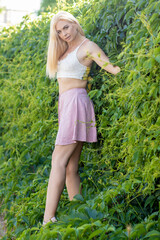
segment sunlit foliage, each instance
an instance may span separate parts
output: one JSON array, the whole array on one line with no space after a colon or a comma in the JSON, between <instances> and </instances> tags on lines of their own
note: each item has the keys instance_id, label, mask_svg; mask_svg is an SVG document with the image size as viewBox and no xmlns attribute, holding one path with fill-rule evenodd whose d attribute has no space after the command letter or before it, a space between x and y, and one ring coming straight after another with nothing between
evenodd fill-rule
<instances>
[{"instance_id":1,"label":"sunlit foliage","mask_svg":"<svg viewBox=\"0 0 160 240\"><path fill-rule=\"evenodd\" d=\"M89 95L94 102L98 132L98 143L90 144L85 143L80 162L80 175L83 187L82 195L77 195L72 202L69 202L66 189L64 189L58 208L57 214L58 222L54 224L49 224L45 229L41 227L44 210L47 186L50 169L51 158L58 126L57 112L58 102L58 81L50 80L45 76L47 46L50 20L57 8L51 13L45 13L32 22L27 16L20 25L3 30L0 36L0 50L1 106L1 138L0 189L1 209L5 214L7 221L7 232L3 239L17 239L21 240L34 239L109 239L113 240L122 239L147 239L158 240L160 236L160 219L159 212L160 190L160 161L159 157L160 145L160 89L159 85L160 75L160 1L152 0L92 0L88 1L80 0L72 5L63 5L62 9L70 12L78 19L84 30L87 37L98 44L105 52L112 63L121 67L121 72L115 76L110 74L93 64L88 88L90 88Z\"/></svg>"}]
</instances>

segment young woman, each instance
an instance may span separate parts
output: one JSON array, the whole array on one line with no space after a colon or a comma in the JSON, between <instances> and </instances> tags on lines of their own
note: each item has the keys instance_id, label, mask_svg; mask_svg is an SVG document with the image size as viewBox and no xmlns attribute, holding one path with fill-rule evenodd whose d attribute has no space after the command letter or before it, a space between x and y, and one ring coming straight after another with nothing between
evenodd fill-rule
<instances>
[{"instance_id":1,"label":"young woman","mask_svg":"<svg viewBox=\"0 0 160 240\"><path fill-rule=\"evenodd\" d=\"M56 220L55 215L59 200L65 184L67 188L69 199L72 200L75 195L81 192L80 187L80 178L78 174L78 164L82 150L83 142L97 142L97 133L95 123L94 105L87 94L86 88L88 75L93 61L94 61L101 67L107 71L115 75L120 72L120 68L111 64L108 58L98 45L86 38L82 29L75 17L68 12L60 11L52 18L50 26L50 35L48 51L47 66L47 73L51 79L52 78L56 76L59 86L58 119L59 126L54 149L52 156L52 165L49 179L43 225L50 221L55 222Z\"/></svg>"}]
</instances>

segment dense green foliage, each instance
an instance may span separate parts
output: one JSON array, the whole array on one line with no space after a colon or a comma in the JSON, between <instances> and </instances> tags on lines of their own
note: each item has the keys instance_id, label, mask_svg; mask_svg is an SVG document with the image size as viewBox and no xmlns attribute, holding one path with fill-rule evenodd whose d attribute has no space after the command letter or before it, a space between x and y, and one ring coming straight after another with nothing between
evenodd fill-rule
<instances>
[{"instance_id":1,"label":"dense green foliage","mask_svg":"<svg viewBox=\"0 0 160 240\"><path fill-rule=\"evenodd\" d=\"M40 11L38 12L47 12L50 7L51 9L55 7L56 7L57 3L57 1L55 0L42 0L41 3L40 7Z\"/></svg>"},{"instance_id":2,"label":"dense green foliage","mask_svg":"<svg viewBox=\"0 0 160 240\"><path fill-rule=\"evenodd\" d=\"M40 11L39 9L38 14L41 14L43 12L49 12L51 9L51 11L53 10L54 12L54 8L62 9L64 7L68 5L70 5L78 1L76 0L66 0L68 1L64 0L42 0L40 6Z\"/></svg>"},{"instance_id":3,"label":"dense green foliage","mask_svg":"<svg viewBox=\"0 0 160 240\"><path fill-rule=\"evenodd\" d=\"M103 71L94 63L91 73L92 78L90 81L92 88L89 94L94 103L97 121L99 143L89 144L85 143L80 162L80 175L83 187L82 195L77 195L71 203L68 199L67 192L65 188L57 212L58 223L49 224L45 229L41 227L43 216L48 179L49 175L51 158L58 125L57 117L58 95L58 88L57 81L51 80L45 77L47 43L49 31L49 25L52 13L44 14L32 22L26 17L19 26L3 30L0 43L1 63L1 135L0 191L1 209L5 214L7 221L7 235L2 239L17 239L21 240L34 239L109 239L113 240L122 239L147 239L158 240L160 236L160 217L159 213L160 191L160 161L158 153L160 149L158 137L160 133L160 89L159 85L160 73L160 1L150 0L103 0L99 1L95 0L86 1L82 0L71 6L63 6L63 9L68 11L77 17L85 32L87 37L98 44L106 53L109 57L111 62L121 67L122 71L115 76Z\"/></svg>"}]
</instances>

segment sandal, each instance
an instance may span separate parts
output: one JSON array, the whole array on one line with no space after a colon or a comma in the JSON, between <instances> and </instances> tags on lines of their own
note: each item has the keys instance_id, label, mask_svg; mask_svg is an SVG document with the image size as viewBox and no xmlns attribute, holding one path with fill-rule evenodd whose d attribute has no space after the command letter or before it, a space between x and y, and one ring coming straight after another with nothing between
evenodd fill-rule
<instances>
[{"instance_id":1,"label":"sandal","mask_svg":"<svg viewBox=\"0 0 160 240\"><path fill-rule=\"evenodd\" d=\"M54 222L53 223L57 221L58 220L54 217L53 217L49 220L51 221L46 222L44 220L42 225L45 226L48 222L52 221L50 222Z\"/></svg>"}]
</instances>

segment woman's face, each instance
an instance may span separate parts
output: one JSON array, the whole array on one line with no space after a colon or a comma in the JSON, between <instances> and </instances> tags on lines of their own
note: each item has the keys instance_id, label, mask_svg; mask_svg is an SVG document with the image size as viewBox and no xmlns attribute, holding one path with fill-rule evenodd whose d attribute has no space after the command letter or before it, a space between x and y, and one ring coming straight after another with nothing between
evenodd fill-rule
<instances>
[{"instance_id":1,"label":"woman's face","mask_svg":"<svg viewBox=\"0 0 160 240\"><path fill-rule=\"evenodd\" d=\"M72 41L75 37L77 33L77 28L76 23L72 23L68 21L62 20L60 20L56 25L56 30L59 37L63 40L67 42L68 42Z\"/></svg>"}]
</instances>

